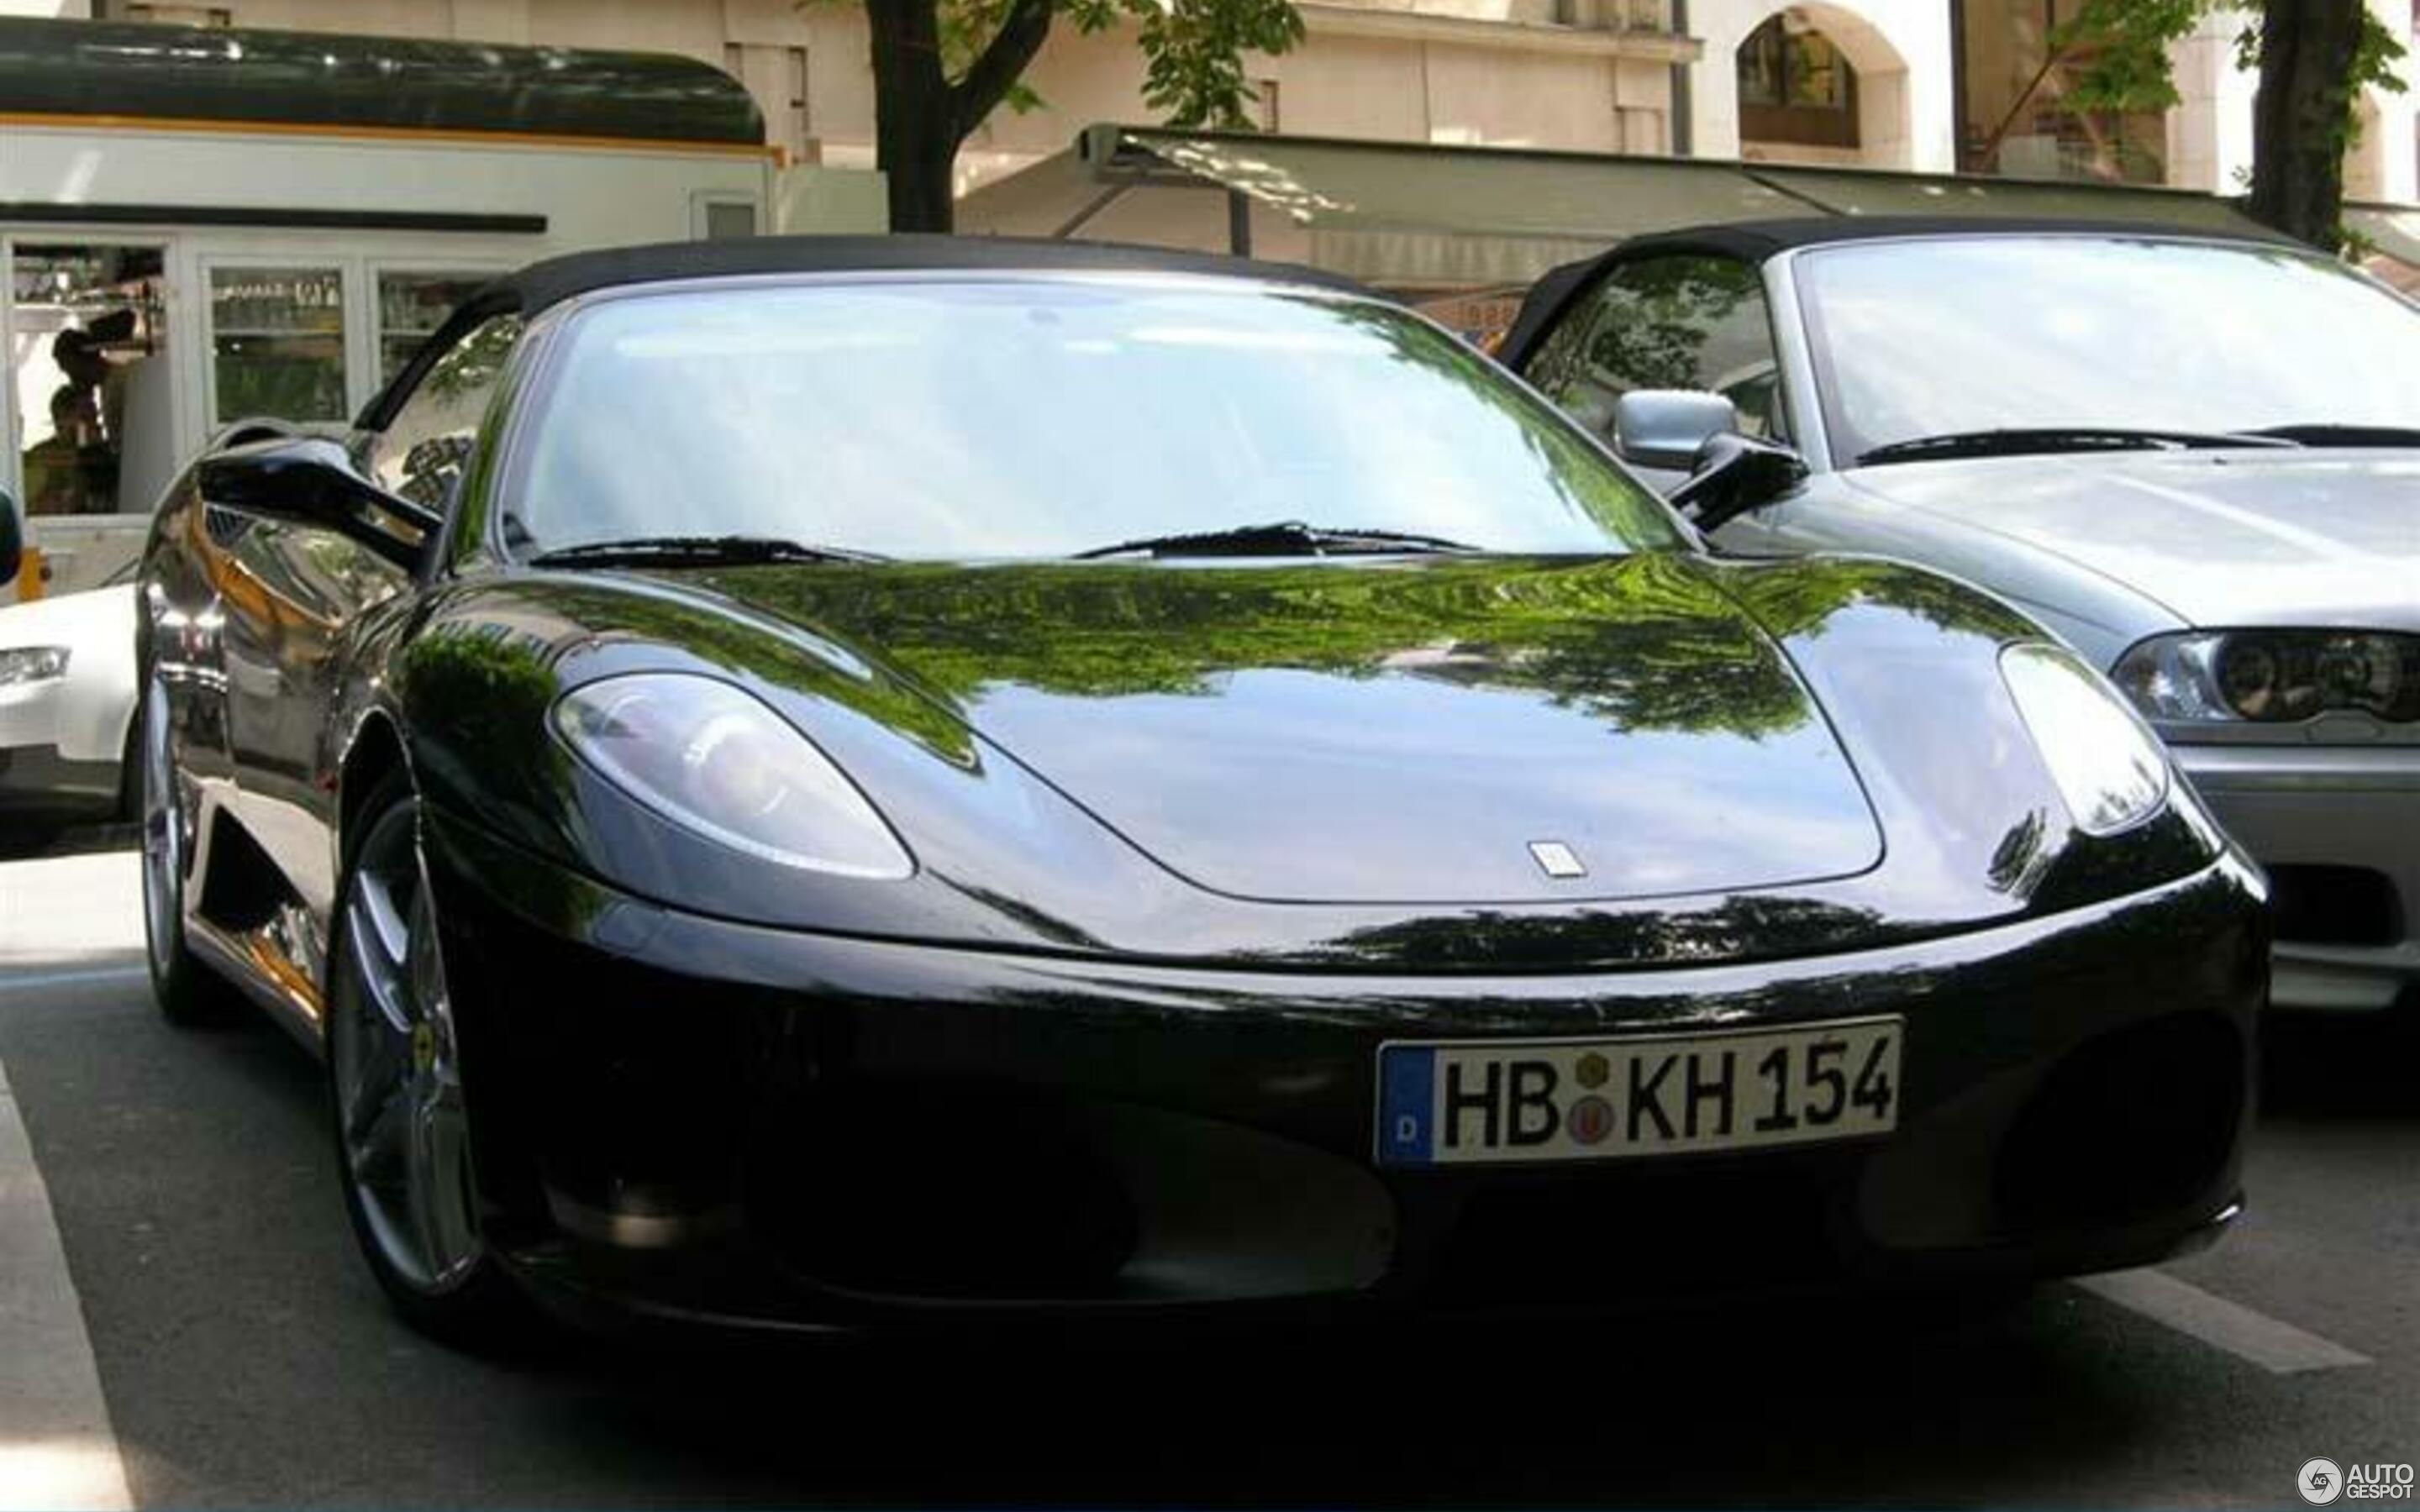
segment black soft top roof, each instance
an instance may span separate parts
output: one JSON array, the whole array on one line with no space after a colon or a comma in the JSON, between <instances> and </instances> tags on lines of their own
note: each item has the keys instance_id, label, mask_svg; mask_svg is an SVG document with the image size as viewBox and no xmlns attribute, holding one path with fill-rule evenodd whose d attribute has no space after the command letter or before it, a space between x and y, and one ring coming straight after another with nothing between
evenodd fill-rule
<instances>
[{"instance_id":1,"label":"black soft top roof","mask_svg":"<svg viewBox=\"0 0 2420 1512\"><path fill-rule=\"evenodd\" d=\"M1173 272L1329 289L1366 296L1372 291L1347 278L1304 267L1154 248L1034 239L901 235L760 237L650 244L568 255L538 262L494 281L464 302L367 406L357 422L364 429L380 430L391 417L396 398L417 385L422 370L468 326L500 314L533 315L574 298L608 289L702 279L780 275L784 273L963 271Z\"/></svg>"},{"instance_id":2,"label":"black soft top roof","mask_svg":"<svg viewBox=\"0 0 2420 1512\"><path fill-rule=\"evenodd\" d=\"M2106 235L2139 239L2167 237L2297 247L2302 244L2247 223L2242 232L2123 220L1958 216L1826 216L1709 224L1639 236L1619 242L1604 253L1554 269L1534 284L1497 353L1502 362L1517 367L1565 303L1612 262L1661 252L1698 252L1758 262L1797 248L1867 240L1931 237L1976 237L2045 235Z\"/></svg>"},{"instance_id":3,"label":"black soft top roof","mask_svg":"<svg viewBox=\"0 0 2420 1512\"><path fill-rule=\"evenodd\" d=\"M1368 292L1348 279L1307 268L1153 248L1033 239L888 235L767 237L653 244L570 255L532 265L501 280L481 301L530 315L581 295L621 286L715 277L863 271L1031 271L1178 272L1322 286L1357 293Z\"/></svg>"}]
</instances>

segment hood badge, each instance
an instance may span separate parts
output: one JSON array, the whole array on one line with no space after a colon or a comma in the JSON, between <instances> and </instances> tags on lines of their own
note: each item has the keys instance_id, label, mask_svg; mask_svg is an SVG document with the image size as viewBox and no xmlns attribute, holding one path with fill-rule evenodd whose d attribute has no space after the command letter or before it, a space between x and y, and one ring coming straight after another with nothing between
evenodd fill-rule
<instances>
[{"instance_id":1,"label":"hood badge","mask_svg":"<svg viewBox=\"0 0 2420 1512\"><path fill-rule=\"evenodd\" d=\"M1558 841L1532 841L1527 846L1533 859L1549 878L1567 879L1585 877L1588 873L1586 866L1569 845Z\"/></svg>"}]
</instances>

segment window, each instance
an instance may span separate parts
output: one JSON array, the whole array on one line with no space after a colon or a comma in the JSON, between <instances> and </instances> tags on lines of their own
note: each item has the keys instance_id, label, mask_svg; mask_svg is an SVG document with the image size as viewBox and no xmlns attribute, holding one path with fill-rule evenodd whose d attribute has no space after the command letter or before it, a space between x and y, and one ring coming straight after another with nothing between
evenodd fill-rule
<instances>
[{"instance_id":1,"label":"window","mask_svg":"<svg viewBox=\"0 0 2420 1512\"><path fill-rule=\"evenodd\" d=\"M2325 421L2393 431L2420 427L2420 311L2328 259L2268 247L2205 245L2143 237L1981 235L1818 248L1795 265L1816 377L1836 460L1913 439L1980 430L2087 427L2225 433ZM2373 540L2408 552L2413 516L2379 513Z\"/></svg>"},{"instance_id":2,"label":"window","mask_svg":"<svg viewBox=\"0 0 2420 1512\"><path fill-rule=\"evenodd\" d=\"M233 11L228 8L174 4L131 3L116 12L116 16L128 21L224 29L233 24ZM106 16L112 13L103 8L96 13Z\"/></svg>"},{"instance_id":3,"label":"window","mask_svg":"<svg viewBox=\"0 0 2420 1512\"><path fill-rule=\"evenodd\" d=\"M1844 56L1823 33L1785 11L1761 24L1738 49L1736 67L1742 137L1746 140L1851 147L1859 146L1855 74Z\"/></svg>"},{"instance_id":4,"label":"window","mask_svg":"<svg viewBox=\"0 0 2420 1512\"><path fill-rule=\"evenodd\" d=\"M348 417L343 273L333 267L219 267L209 270L212 363L213 424L222 424L243 418L271 417L300 423L340 423Z\"/></svg>"},{"instance_id":5,"label":"window","mask_svg":"<svg viewBox=\"0 0 2420 1512\"><path fill-rule=\"evenodd\" d=\"M1690 255L1651 258L1619 267L1571 309L1528 364L1525 376L1566 411L1600 435L1609 435L1616 400L1633 389L1695 389L1721 393L1732 401L1745 435L1785 436L1776 356L1761 274L1749 265L1723 256Z\"/></svg>"},{"instance_id":6,"label":"window","mask_svg":"<svg viewBox=\"0 0 2420 1512\"><path fill-rule=\"evenodd\" d=\"M433 509L447 509L473 450L484 415L522 327L519 316L500 316L471 330L430 368L373 444L370 459L371 473L383 488Z\"/></svg>"},{"instance_id":7,"label":"window","mask_svg":"<svg viewBox=\"0 0 2420 1512\"><path fill-rule=\"evenodd\" d=\"M30 516L147 513L178 464L171 369L163 355L166 331L162 250L157 246L18 243L12 248L12 323L17 359L14 369L24 508Z\"/></svg>"},{"instance_id":8,"label":"window","mask_svg":"<svg viewBox=\"0 0 2420 1512\"><path fill-rule=\"evenodd\" d=\"M749 238L757 234L755 205L750 201L708 200L703 206L705 239L726 239Z\"/></svg>"},{"instance_id":9,"label":"window","mask_svg":"<svg viewBox=\"0 0 2420 1512\"><path fill-rule=\"evenodd\" d=\"M382 270L376 275L378 318L379 382L383 385L406 365L420 345L439 329L448 315L492 278L492 274L477 271L426 271Z\"/></svg>"},{"instance_id":10,"label":"window","mask_svg":"<svg viewBox=\"0 0 2420 1512\"><path fill-rule=\"evenodd\" d=\"M1328 528L1409 531L1499 550L1600 552L1675 544L1662 507L1561 421L1458 340L1382 303L1140 283L972 280L690 290L599 301L568 316L514 504L532 542L542 549L641 535L771 535L916 559L1050 558L1135 538L1302 518Z\"/></svg>"}]
</instances>

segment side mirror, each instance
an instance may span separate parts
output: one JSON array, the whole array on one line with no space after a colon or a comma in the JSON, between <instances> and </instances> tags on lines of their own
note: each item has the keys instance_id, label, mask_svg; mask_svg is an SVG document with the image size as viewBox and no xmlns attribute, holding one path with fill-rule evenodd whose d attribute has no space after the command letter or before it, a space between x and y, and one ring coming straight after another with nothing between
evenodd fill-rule
<instances>
[{"instance_id":1,"label":"side mirror","mask_svg":"<svg viewBox=\"0 0 2420 1512\"><path fill-rule=\"evenodd\" d=\"M23 553L22 530L16 502L5 489L0 489L0 585L14 580L20 569Z\"/></svg>"},{"instance_id":2,"label":"side mirror","mask_svg":"<svg viewBox=\"0 0 2420 1512\"><path fill-rule=\"evenodd\" d=\"M293 436L240 445L204 459L198 470L199 489L205 501L248 514L335 531L408 572L417 567L426 546L443 522L441 513L383 490L359 474L344 446L320 436Z\"/></svg>"},{"instance_id":3,"label":"side mirror","mask_svg":"<svg viewBox=\"0 0 2420 1512\"><path fill-rule=\"evenodd\" d=\"M1782 498L1804 481L1809 471L1801 456L1788 446L1726 430L1708 439L1693 461L1691 476L1668 495L1668 501L1702 531L1712 532L1738 515Z\"/></svg>"},{"instance_id":4,"label":"side mirror","mask_svg":"<svg viewBox=\"0 0 2420 1512\"><path fill-rule=\"evenodd\" d=\"M1703 446L1714 436L1737 430L1739 421L1732 403L1720 394L1692 390L1633 390L1618 398L1612 423L1612 440L1618 456L1637 467L1669 472L1686 472L1694 466Z\"/></svg>"}]
</instances>

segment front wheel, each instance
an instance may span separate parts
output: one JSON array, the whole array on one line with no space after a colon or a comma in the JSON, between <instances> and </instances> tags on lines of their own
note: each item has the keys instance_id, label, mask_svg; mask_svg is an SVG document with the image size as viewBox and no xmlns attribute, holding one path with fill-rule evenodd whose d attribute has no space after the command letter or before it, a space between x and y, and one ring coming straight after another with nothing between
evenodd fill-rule
<instances>
[{"instance_id":1,"label":"front wheel","mask_svg":"<svg viewBox=\"0 0 2420 1512\"><path fill-rule=\"evenodd\" d=\"M410 1323L452 1344L492 1348L522 1334L532 1312L483 1240L451 997L420 838L417 802L399 777L380 785L364 806L364 826L342 888L331 968L326 1027L332 1110L340 1179L354 1235L376 1280Z\"/></svg>"},{"instance_id":2,"label":"front wheel","mask_svg":"<svg viewBox=\"0 0 2420 1512\"><path fill-rule=\"evenodd\" d=\"M158 1007L169 1023L185 1027L224 1022L238 1004L234 989L197 958L187 946L184 926L184 896L194 834L175 764L171 711L164 685L155 671L147 679L130 731L129 759L139 797L142 890L148 971Z\"/></svg>"}]
</instances>

